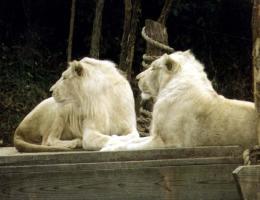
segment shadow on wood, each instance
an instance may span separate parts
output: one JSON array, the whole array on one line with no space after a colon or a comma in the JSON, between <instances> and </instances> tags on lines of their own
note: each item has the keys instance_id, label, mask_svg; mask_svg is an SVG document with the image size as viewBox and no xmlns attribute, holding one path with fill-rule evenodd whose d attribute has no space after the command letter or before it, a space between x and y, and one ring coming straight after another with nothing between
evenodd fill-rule
<instances>
[{"instance_id":1,"label":"shadow on wood","mask_svg":"<svg viewBox=\"0 0 260 200\"><path fill-rule=\"evenodd\" d=\"M181 199L212 199L221 200L238 199L239 197L231 172L238 166L242 164L242 151L239 147L233 146L226 147L209 147L174 149L159 149L129 152L125 151L117 152L88 152L84 151L74 152L50 153L17 153L14 148L0 148L0 199L114 199Z\"/></svg>"}]
</instances>

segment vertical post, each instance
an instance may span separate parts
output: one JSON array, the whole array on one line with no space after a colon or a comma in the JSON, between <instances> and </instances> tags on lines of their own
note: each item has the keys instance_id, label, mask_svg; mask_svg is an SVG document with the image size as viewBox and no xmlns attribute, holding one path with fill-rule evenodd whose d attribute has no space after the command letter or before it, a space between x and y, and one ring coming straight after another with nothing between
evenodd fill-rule
<instances>
[{"instance_id":1,"label":"vertical post","mask_svg":"<svg viewBox=\"0 0 260 200\"><path fill-rule=\"evenodd\" d=\"M152 20L148 19L145 22L145 29L143 30L147 37L145 39L147 43L146 44L146 52L144 56L143 57L143 66L144 68L149 67L149 66L154 59L168 52L169 51L165 49L171 49L169 48L161 48L153 42L149 42L150 39L166 46L168 46L168 37L167 30L165 24L169 14L173 0L165 0L165 2L160 15L157 21ZM139 112L140 111L139 115L137 119L137 126L139 133L143 136L147 136L149 132L151 121L151 113L153 105L153 100L149 100L147 101L143 101L142 100Z\"/></svg>"},{"instance_id":2,"label":"vertical post","mask_svg":"<svg viewBox=\"0 0 260 200\"><path fill-rule=\"evenodd\" d=\"M257 129L259 134L260 132L260 121L259 123L260 117L260 0L254 0L253 8L252 13L252 38L253 46L252 55L252 59L254 79L254 94L255 106L257 111L258 117L258 125ZM258 136L258 144L260 144L260 133Z\"/></svg>"},{"instance_id":3,"label":"vertical post","mask_svg":"<svg viewBox=\"0 0 260 200\"><path fill-rule=\"evenodd\" d=\"M99 58L100 52L100 42L101 38L102 22L103 9L104 5L104 0L97 0L96 3L96 7L95 16L93 24L92 34L91 41L90 56L95 58Z\"/></svg>"},{"instance_id":4,"label":"vertical post","mask_svg":"<svg viewBox=\"0 0 260 200\"><path fill-rule=\"evenodd\" d=\"M75 12L75 8L76 0L72 0L71 9L70 23L69 34L68 42L67 57L67 62L71 61L72 51L73 35L74 26Z\"/></svg>"}]
</instances>

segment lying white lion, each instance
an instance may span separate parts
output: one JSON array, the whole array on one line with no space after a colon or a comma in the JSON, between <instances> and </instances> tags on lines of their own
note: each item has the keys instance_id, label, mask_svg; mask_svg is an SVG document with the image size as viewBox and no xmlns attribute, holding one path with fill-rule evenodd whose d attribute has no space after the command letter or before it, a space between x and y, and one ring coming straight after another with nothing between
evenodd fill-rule
<instances>
[{"instance_id":1,"label":"lying white lion","mask_svg":"<svg viewBox=\"0 0 260 200\"><path fill-rule=\"evenodd\" d=\"M52 86L53 96L43 101L27 115L15 131L14 140L14 144L18 151L25 152L53 151L68 150L82 147L87 150L100 150L107 142L113 134L120 135L126 135L130 134L130 138L138 135L136 128L136 121L133 95L129 84L125 78L119 73L112 62L106 61L102 61L89 58L85 58L80 61L74 61L70 63L68 69L64 71L60 79Z\"/></svg>"},{"instance_id":2,"label":"lying white lion","mask_svg":"<svg viewBox=\"0 0 260 200\"><path fill-rule=\"evenodd\" d=\"M137 76L139 80L139 87L142 93L142 98L154 98L155 102L152 115L152 123L149 137L137 139L124 144L119 141L117 145L108 145L103 148L102 151L117 150L132 150L156 148L167 147L190 147L220 145L240 145L244 148L257 144L257 115L253 103L244 101L231 100L217 94L214 90L204 71L203 66L188 50L184 52L176 52L170 55L165 54L153 62L149 68Z\"/></svg>"}]
</instances>

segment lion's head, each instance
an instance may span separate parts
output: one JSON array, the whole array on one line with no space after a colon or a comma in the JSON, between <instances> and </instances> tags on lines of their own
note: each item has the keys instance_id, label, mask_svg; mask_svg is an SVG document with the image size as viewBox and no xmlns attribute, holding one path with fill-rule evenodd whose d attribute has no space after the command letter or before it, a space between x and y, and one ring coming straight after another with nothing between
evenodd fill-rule
<instances>
[{"instance_id":1,"label":"lion's head","mask_svg":"<svg viewBox=\"0 0 260 200\"><path fill-rule=\"evenodd\" d=\"M113 79L115 73L118 73L113 62L107 61L98 60L91 58L86 57L82 59L83 60L70 62L68 68L62 74L61 78L51 87L50 91L52 91L52 95L58 103L80 103L84 102L92 97L94 98L99 95L106 90L107 87L109 87Z\"/></svg>"},{"instance_id":2,"label":"lion's head","mask_svg":"<svg viewBox=\"0 0 260 200\"><path fill-rule=\"evenodd\" d=\"M77 61L72 61L74 62L70 62L68 68L62 74L60 78L50 89L51 92L56 101L62 103L67 103L75 101L79 95L78 92L81 88L82 82L83 77L84 79L85 73L84 66L81 62Z\"/></svg>"},{"instance_id":3,"label":"lion's head","mask_svg":"<svg viewBox=\"0 0 260 200\"><path fill-rule=\"evenodd\" d=\"M180 65L168 55L164 53L164 55L152 62L150 67L146 70L141 73L136 77L138 81L138 85L142 93L142 97L144 100L156 97L161 87L167 83L173 75L174 74L178 72Z\"/></svg>"},{"instance_id":4,"label":"lion's head","mask_svg":"<svg viewBox=\"0 0 260 200\"><path fill-rule=\"evenodd\" d=\"M168 82L178 77L179 80L184 79L198 81L202 82L205 86L210 88L212 87L210 82L207 78L206 74L205 74L203 65L199 61L195 59L194 55L188 50L186 51L178 51L169 55L165 54L160 57L151 63L151 65L148 69L136 76L137 80L139 80L138 85L142 93L142 98L147 99L157 97L158 93L166 86Z\"/></svg>"}]
</instances>

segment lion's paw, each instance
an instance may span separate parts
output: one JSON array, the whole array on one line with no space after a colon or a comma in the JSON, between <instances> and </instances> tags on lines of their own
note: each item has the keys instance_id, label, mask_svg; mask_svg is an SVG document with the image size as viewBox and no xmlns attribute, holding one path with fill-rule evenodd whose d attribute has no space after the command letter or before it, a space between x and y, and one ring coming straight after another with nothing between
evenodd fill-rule
<instances>
[{"instance_id":1,"label":"lion's paw","mask_svg":"<svg viewBox=\"0 0 260 200\"><path fill-rule=\"evenodd\" d=\"M100 151L115 151L124 150L126 145L125 143L118 139L118 137L111 137L111 138L104 146Z\"/></svg>"},{"instance_id":2,"label":"lion's paw","mask_svg":"<svg viewBox=\"0 0 260 200\"><path fill-rule=\"evenodd\" d=\"M82 146L82 140L80 139L73 139L75 140L67 141L65 142L67 143L63 143L63 147L65 148L72 149L81 148Z\"/></svg>"}]
</instances>

